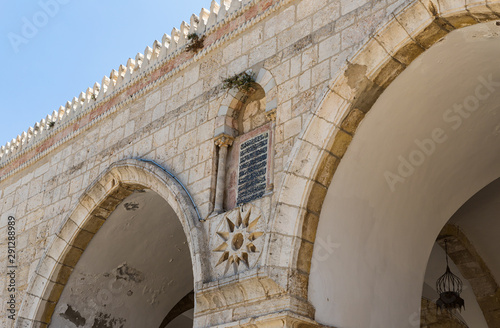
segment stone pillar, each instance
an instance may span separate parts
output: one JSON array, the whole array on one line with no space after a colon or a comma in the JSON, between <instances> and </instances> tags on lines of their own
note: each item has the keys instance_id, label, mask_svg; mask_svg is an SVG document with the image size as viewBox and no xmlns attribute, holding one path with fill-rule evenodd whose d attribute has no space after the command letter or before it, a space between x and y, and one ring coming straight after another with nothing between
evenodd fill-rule
<instances>
[{"instance_id":1,"label":"stone pillar","mask_svg":"<svg viewBox=\"0 0 500 328\"><path fill-rule=\"evenodd\" d=\"M268 186L266 189L266 194L272 193L274 186L274 145L276 121L276 108L269 110L265 113L267 119L272 122L271 131L272 131L271 146L270 144L271 150L269 156L270 156L269 161L269 181Z\"/></svg>"},{"instance_id":2,"label":"stone pillar","mask_svg":"<svg viewBox=\"0 0 500 328\"><path fill-rule=\"evenodd\" d=\"M228 147L232 145L234 138L226 134L222 134L217 136L215 140L215 144L219 147L219 157L217 173L216 191L215 198L215 203L214 210L213 214L218 214L223 212L223 206L225 186L226 170L226 163L227 157Z\"/></svg>"},{"instance_id":3,"label":"stone pillar","mask_svg":"<svg viewBox=\"0 0 500 328\"><path fill-rule=\"evenodd\" d=\"M287 268L265 268L261 267L246 271L242 271L237 275L224 277L218 281L213 281L197 285L196 300L196 308L194 316L194 328L201 328L300 328L330 328L330 327L318 324L314 319L314 307L300 294L306 289L298 290L299 294L294 293L288 287L290 272ZM303 283L307 282L300 279Z\"/></svg>"}]
</instances>

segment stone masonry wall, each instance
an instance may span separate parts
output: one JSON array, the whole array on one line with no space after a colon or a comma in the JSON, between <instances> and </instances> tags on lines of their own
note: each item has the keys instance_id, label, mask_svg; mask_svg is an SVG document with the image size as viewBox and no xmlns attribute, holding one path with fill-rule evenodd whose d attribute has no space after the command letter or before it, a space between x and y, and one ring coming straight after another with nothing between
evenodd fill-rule
<instances>
[{"instance_id":1,"label":"stone masonry wall","mask_svg":"<svg viewBox=\"0 0 500 328\"><path fill-rule=\"evenodd\" d=\"M421 325L422 328L467 328L468 326L458 319L456 315L452 313L448 312L448 310L440 311L434 302L424 298L422 298Z\"/></svg>"},{"instance_id":2,"label":"stone masonry wall","mask_svg":"<svg viewBox=\"0 0 500 328\"><path fill-rule=\"evenodd\" d=\"M259 1L244 1L246 18L264 16L246 26L232 24L242 15L231 16L206 38L216 46L194 57L182 52L146 75L155 77L168 76L161 82L147 77L124 88L119 100L123 103L114 110L108 110L119 101L97 98L103 105L94 107L99 114L77 118L70 134L61 129L46 135L47 140L56 139L60 142L53 147L39 146L29 155L14 155L0 166L0 248L3 255L6 251L7 221L9 215L16 217L17 245L17 303L21 304L29 283L47 246L89 185L115 161L136 157L154 160L174 173L192 194L203 218L207 218L213 209L214 187L217 164L217 149L213 140L218 122L218 113L226 93L221 84L222 79L249 69L257 72L262 68L270 72L276 83L277 110L274 136L274 192L279 191L282 185L282 174L288 163L290 152L301 132L327 92L329 84L345 62L375 30L391 17L392 12L404 1L380 0L314 0L292 1L263 0ZM13 327L13 322L3 316L8 295L6 291L8 279L3 273L0 277L0 300L1 308L0 327ZM270 207L262 209L270 218L275 199L273 194ZM1 256L0 263L2 270L7 267L6 256ZM228 28L237 31L228 36ZM132 99L125 102L123 94Z\"/></svg>"}]
</instances>

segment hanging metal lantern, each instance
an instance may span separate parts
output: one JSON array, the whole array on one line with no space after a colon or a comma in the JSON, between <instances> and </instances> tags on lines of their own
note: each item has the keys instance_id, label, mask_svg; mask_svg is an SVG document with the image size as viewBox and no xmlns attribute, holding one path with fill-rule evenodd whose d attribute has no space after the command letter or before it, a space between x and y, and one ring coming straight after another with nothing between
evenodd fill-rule
<instances>
[{"instance_id":1,"label":"hanging metal lantern","mask_svg":"<svg viewBox=\"0 0 500 328\"><path fill-rule=\"evenodd\" d=\"M436 303L442 312L443 309L452 310L461 310L462 306L465 310L465 305L464 301L460 296L462 290L463 284L461 280L455 275L451 271L448 264L447 243L445 238L445 242L446 264L447 264L446 271L436 282L436 290L440 296Z\"/></svg>"}]
</instances>

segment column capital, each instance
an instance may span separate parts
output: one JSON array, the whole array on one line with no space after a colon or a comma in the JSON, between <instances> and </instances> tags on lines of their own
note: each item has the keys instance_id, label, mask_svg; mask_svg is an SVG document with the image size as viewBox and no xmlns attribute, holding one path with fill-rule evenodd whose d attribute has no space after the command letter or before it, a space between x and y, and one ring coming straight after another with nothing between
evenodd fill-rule
<instances>
[{"instance_id":1,"label":"column capital","mask_svg":"<svg viewBox=\"0 0 500 328\"><path fill-rule=\"evenodd\" d=\"M270 121L275 122L276 120L276 108L273 108L273 109L266 111L265 114L266 118Z\"/></svg>"},{"instance_id":2,"label":"column capital","mask_svg":"<svg viewBox=\"0 0 500 328\"><path fill-rule=\"evenodd\" d=\"M234 138L229 135L225 134L221 134L217 136L216 136L214 140L214 143L219 147L227 147L232 145L234 140Z\"/></svg>"}]
</instances>

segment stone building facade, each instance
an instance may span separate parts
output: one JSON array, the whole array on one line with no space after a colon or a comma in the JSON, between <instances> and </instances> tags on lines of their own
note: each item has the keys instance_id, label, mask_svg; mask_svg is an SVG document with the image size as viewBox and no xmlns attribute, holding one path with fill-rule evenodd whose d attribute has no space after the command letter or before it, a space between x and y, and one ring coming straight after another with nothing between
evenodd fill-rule
<instances>
[{"instance_id":1,"label":"stone building facade","mask_svg":"<svg viewBox=\"0 0 500 328\"><path fill-rule=\"evenodd\" d=\"M464 203L499 177L498 122L495 91L500 81L498 56L492 56L499 48L500 0L226 0L212 5L126 63L0 149L0 231L2 252L16 257L1 256L0 267L15 271L14 277L0 275L2 313L1 327L417 327L428 260L440 231ZM480 265L470 283L477 309L491 328L500 321L494 264ZM414 109L427 94L440 91L432 101L447 109L438 99L439 93L451 103L463 101L468 112L453 112L436 119L430 106ZM253 77L248 90L224 87L223 79L246 76ZM396 99L421 92L419 98L401 108ZM480 259L466 262L454 258L466 281L465 263L487 263ZM203 46L189 50L192 34L197 34ZM443 127L453 123L454 136ZM441 53L452 53L451 57L437 60ZM432 307L425 301L425 319ZM460 119L467 128L455 127ZM411 79L425 70L423 77Z\"/></svg>"}]
</instances>

